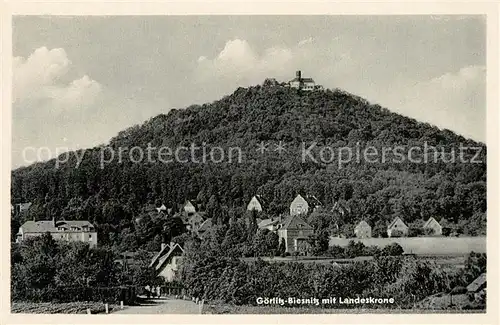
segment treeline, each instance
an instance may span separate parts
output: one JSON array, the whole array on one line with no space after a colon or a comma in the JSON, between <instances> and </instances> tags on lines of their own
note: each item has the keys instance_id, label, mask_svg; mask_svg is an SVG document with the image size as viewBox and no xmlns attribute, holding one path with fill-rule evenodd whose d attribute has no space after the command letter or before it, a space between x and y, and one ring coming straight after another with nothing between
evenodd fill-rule
<instances>
[{"instance_id":1,"label":"treeline","mask_svg":"<svg viewBox=\"0 0 500 325\"><path fill-rule=\"evenodd\" d=\"M182 271L182 280L191 295L211 301L242 305L255 305L258 297L316 297L320 298L339 297L354 297L394 298L395 304L381 305L352 306L333 304L331 308L363 307L368 308L412 308L413 304L430 295L441 292L450 292L454 287L466 285L486 270L485 254L470 254L465 269L443 268L432 262L422 261L414 257L392 256L377 256L371 261L356 262L343 266L315 263L285 262L266 262L259 259L254 262L245 262L240 259L228 257L222 252L201 248L195 242L187 250L184 267Z\"/></svg>"},{"instance_id":2,"label":"treeline","mask_svg":"<svg viewBox=\"0 0 500 325\"><path fill-rule=\"evenodd\" d=\"M152 162L134 163L125 157L121 162L116 159L102 166L101 155L103 146L87 150L78 169L74 152L68 162L56 169L54 160L17 169L12 172L12 203L34 202L26 215L12 217L13 233L24 220L61 218L88 220L97 225L100 243L121 244L118 239L136 232L135 220L144 214L143 207L149 204L164 204L175 212L186 199L194 200L204 208L210 203L218 208L208 213L208 218L218 211L224 211L223 223L229 223L231 211L244 208L252 196L258 193L267 199L266 213L275 216L286 212L296 193L314 194L328 210L336 201L341 200L349 207L350 214L329 217L324 228L333 229L337 226L350 229L362 218L381 229L397 215L407 223L425 221L430 217L446 220L460 227L467 234L484 234L486 217L486 146L455 134L400 115L339 90L303 93L271 83L240 89L218 101L181 110L173 110L120 133L110 141L110 148L118 152L120 148L167 146L174 149L181 145L188 146L192 143L209 147L240 147L245 156L241 163L170 163ZM341 166L306 161L302 163L296 151L302 144L313 142L336 149L341 147L370 146L378 148L400 146L405 148L431 146L441 148L449 154L460 145L482 149L477 163L433 161L427 163L405 162L352 162ZM286 144L287 152L281 155L271 150L266 155L257 155L256 148L262 141L276 144L281 140ZM476 149L464 153L465 160L473 159ZM424 153L416 150L412 158L423 159ZM137 247L146 247L139 235Z\"/></svg>"},{"instance_id":3,"label":"treeline","mask_svg":"<svg viewBox=\"0 0 500 325\"><path fill-rule=\"evenodd\" d=\"M51 235L47 233L41 236L28 239L19 244L13 244L11 254L11 301L49 302L88 301L95 301L118 302L122 300L126 302L134 297L133 287L159 284L158 279L152 270L148 268L151 255L146 253L138 254L133 265L119 264L120 259L119 255L109 249L101 248L90 248L88 244L73 242L55 241Z\"/></svg>"}]
</instances>

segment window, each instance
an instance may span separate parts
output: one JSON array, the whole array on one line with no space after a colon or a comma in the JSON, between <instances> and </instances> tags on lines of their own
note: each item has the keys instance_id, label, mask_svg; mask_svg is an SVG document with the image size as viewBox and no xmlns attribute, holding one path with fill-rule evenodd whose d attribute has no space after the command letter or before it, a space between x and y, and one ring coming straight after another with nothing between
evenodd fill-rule
<instances>
[{"instance_id":1,"label":"window","mask_svg":"<svg viewBox=\"0 0 500 325\"><path fill-rule=\"evenodd\" d=\"M88 239L90 241L92 240L92 236L90 233Z\"/></svg>"}]
</instances>

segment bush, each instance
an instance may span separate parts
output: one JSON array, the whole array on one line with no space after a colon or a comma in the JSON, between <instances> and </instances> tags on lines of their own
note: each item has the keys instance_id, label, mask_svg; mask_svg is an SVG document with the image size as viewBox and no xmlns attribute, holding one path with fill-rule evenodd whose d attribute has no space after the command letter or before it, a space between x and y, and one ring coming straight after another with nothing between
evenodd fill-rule
<instances>
[{"instance_id":1,"label":"bush","mask_svg":"<svg viewBox=\"0 0 500 325\"><path fill-rule=\"evenodd\" d=\"M422 228L412 227L410 227L408 231L408 237L417 237L423 234L424 232ZM394 230L393 233L394 234ZM392 236L394 237L396 236Z\"/></svg>"},{"instance_id":2,"label":"bush","mask_svg":"<svg viewBox=\"0 0 500 325\"><path fill-rule=\"evenodd\" d=\"M404 248L403 250L402 246L397 243L391 243L383 248L380 253L380 255L385 256L399 256L403 254L404 252Z\"/></svg>"},{"instance_id":3,"label":"bush","mask_svg":"<svg viewBox=\"0 0 500 325\"><path fill-rule=\"evenodd\" d=\"M391 237L404 237L405 235L405 233L403 231L395 229L395 231L394 229L391 233Z\"/></svg>"},{"instance_id":4,"label":"bush","mask_svg":"<svg viewBox=\"0 0 500 325\"><path fill-rule=\"evenodd\" d=\"M345 250L343 247L336 245L329 247L326 253L326 255L334 258L344 258L345 256Z\"/></svg>"}]
</instances>

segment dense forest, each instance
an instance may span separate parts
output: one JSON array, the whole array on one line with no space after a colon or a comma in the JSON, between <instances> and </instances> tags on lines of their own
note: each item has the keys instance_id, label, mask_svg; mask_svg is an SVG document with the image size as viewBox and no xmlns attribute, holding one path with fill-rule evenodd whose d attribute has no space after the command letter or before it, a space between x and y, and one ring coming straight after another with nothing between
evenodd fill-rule
<instances>
[{"instance_id":1,"label":"dense forest","mask_svg":"<svg viewBox=\"0 0 500 325\"><path fill-rule=\"evenodd\" d=\"M243 216L245 206L253 195L259 194L267 199L266 214L272 216L286 213L290 203L298 192L316 196L323 204L324 210L309 220L316 228L331 229L333 224L348 228L362 219L381 229L397 215L410 224L423 222L431 216L457 226L467 235L486 234L486 145L397 114L339 89L322 91L304 92L289 88L272 80L267 80L261 85L238 89L232 94L212 103L172 110L121 132L106 145L71 153L69 161L57 167L55 159L12 170L11 203L33 202L27 214L12 216L12 232L16 233L20 224L27 220L59 218L89 220L97 226L100 244L120 245L129 249L146 248L157 249L167 227L173 236L183 233L182 226L167 217L159 217L146 210L146 206L163 204L175 212L188 199L198 204L211 218L218 214L222 224ZM446 160L446 155L440 155L438 160L425 163L388 161L382 162L353 161L344 164L302 161L298 151L304 143L313 143L334 148L368 146L379 148L399 146L403 148L433 146L449 155L455 151L458 157L458 147L480 148L479 163ZM224 160L220 163L142 161L138 163L129 159L102 161L103 150L138 147L175 147L191 145L228 148L239 147L245 156L241 162ZM282 154L271 150L260 156L256 150L261 142L275 145L281 141L286 144L287 151ZM330 207L339 200L348 207L348 215L329 216ZM471 161L478 149L465 151L465 160ZM424 158L425 152L414 151L413 158ZM84 153L83 159L76 169L77 155Z\"/></svg>"}]
</instances>

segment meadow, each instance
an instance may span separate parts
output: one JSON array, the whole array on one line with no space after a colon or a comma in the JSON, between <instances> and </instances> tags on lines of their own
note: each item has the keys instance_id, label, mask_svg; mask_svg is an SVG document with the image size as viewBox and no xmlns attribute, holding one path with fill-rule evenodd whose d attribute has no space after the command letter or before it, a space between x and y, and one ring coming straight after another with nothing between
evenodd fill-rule
<instances>
[{"instance_id":1,"label":"meadow","mask_svg":"<svg viewBox=\"0 0 500 325\"><path fill-rule=\"evenodd\" d=\"M346 247L350 241L361 242L366 246L377 246L381 248L394 242L399 244L404 249L404 253L408 254L427 255L462 255L470 253L472 251L480 253L486 253L487 240L485 236L480 236L476 237L410 237L388 238L367 238L363 239L351 238L344 238L330 237L329 246L339 245L338 246Z\"/></svg>"}]
</instances>

